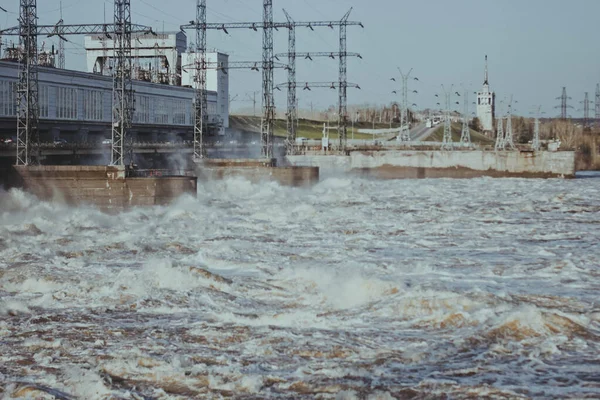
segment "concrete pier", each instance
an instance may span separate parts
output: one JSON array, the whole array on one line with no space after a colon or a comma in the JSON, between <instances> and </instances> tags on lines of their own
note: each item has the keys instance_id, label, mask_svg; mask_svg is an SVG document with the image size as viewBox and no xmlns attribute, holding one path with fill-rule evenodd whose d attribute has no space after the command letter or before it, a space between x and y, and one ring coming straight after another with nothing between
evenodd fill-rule
<instances>
[{"instance_id":1,"label":"concrete pier","mask_svg":"<svg viewBox=\"0 0 600 400\"><path fill-rule=\"evenodd\" d=\"M366 175L384 179L415 178L469 178L482 176L503 177L538 177L543 178L556 177L575 178L575 152L566 151L554 152L545 151L541 152L509 151L498 152L473 150L469 151L401 150L383 151L353 151L346 155L330 155L308 154L286 157L289 163L296 166L318 166L324 173L331 171Z\"/></svg>"},{"instance_id":2,"label":"concrete pier","mask_svg":"<svg viewBox=\"0 0 600 400\"><path fill-rule=\"evenodd\" d=\"M274 181L286 186L309 186L319 182L319 167L313 166L292 166L280 167L276 165L276 159L206 159L196 165L196 174L200 180L222 179L236 176L243 177L254 183L258 183L264 181Z\"/></svg>"},{"instance_id":3,"label":"concrete pier","mask_svg":"<svg viewBox=\"0 0 600 400\"><path fill-rule=\"evenodd\" d=\"M126 177L126 168L119 166L14 166L13 186L21 186L27 191L44 200L58 200L73 204L87 203L95 205L103 209L120 209L133 206L165 205L184 194L196 195L197 177L181 176Z\"/></svg>"}]
</instances>

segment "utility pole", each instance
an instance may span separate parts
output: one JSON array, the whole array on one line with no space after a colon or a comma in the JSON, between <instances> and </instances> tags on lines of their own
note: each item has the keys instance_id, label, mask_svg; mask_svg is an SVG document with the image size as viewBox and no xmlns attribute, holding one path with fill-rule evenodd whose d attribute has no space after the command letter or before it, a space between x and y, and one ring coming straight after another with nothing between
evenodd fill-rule
<instances>
[{"instance_id":1,"label":"utility pole","mask_svg":"<svg viewBox=\"0 0 600 400\"><path fill-rule=\"evenodd\" d=\"M19 43L22 50L19 56L20 67L19 74L19 81L17 87L17 154L16 165L26 165L31 164L34 158L39 162L37 155L32 153L32 141L36 146L36 153L39 153L39 142L38 121L39 115L38 92L38 63L37 40L37 7L36 0L20 0L20 7Z\"/></svg>"},{"instance_id":2,"label":"utility pole","mask_svg":"<svg viewBox=\"0 0 600 400\"><path fill-rule=\"evenodd\" d=\"M451 123L451 119L450 115L451 111L451 99L452 95L453 85L450 86L450 90L447 92L442 84L442 88L444 92L446 108L445 113L444 127L444 131L441 150L452 150L453 146L452 140Z\"/></svg>"},{"instance_id":3,"label":"utility pole","mask_svg":"<svg viewBox=\"0 0 600 400\"><path fill-rule=\"evenodd\" d=\"M257 91L253 91L253 96L251 96L248 94L247 93L248 100L252 102L253 104L253 116L257 117L256 116L256 105L257 103L256 98L256 94L259 92Z\"/></svg>"},{"instance_id":4,"label":"utility pole","mask_svg":"<svg viewBox=\"0 0 600 400\"><path fill-rule=\"evenodd\" d=\"M471 138L469 126L468 121L469 123L469 108L468 95L468 91L465 87L463 98L464 107L463 114L463 120L461 136L460 142L466 144L470 146L471 144Z\"/></svg>"},{"instance_id":5,"label":"utility pole","mask_svg":"<svg viewBox=\"0 0 600 400\"><path fill-rule=\"evenodd\" d=\"M129 161L133 166L133 138L128 136L128 130L130 129L133 110L133 95L131 75L131 17L130 0L114 0L114 20L115 30L114 34L115 66L115 71L113 79L112 130L112 142L111 165L125 165L125 150L129 157ZM127 139L127 148L124 144Z\"/></svg>"}]
</instances>

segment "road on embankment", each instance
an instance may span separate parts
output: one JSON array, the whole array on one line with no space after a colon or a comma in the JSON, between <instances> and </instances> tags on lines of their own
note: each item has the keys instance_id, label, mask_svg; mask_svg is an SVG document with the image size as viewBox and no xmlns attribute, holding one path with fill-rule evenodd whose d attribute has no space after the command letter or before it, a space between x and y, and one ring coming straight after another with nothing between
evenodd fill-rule
<instances>
[{"instance_id":1,"label":"road on embankment","mask_svg":"<svg viewBox=\"0 0 600 400\"><path fill-rule=\"evenodd\" d=\"M434 126L430 128L426 127L426 125L424 124L420 124L415 127L415 128L411 130L411 141L422 141L434 133L434 132L438 127L439 126Z\"/></svg>"}]
</instances>

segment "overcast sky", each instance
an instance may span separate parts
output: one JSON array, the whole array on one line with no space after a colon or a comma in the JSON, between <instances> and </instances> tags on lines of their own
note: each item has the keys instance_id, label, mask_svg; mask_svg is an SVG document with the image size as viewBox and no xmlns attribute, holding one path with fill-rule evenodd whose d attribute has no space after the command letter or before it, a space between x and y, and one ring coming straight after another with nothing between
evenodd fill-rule
<instances>
[{"instance_id":1,"label":"overcast sky","mask_svg":"<svg viewBox=\"0 0 600 400\"><path fill-rule=\"evenodd\" d=\"M489 56L490 83L499 101L514 96L518 113L526 116L535 105L542 105L549 116L560 113L555 107L563 86L567 86L573 116L581 115L584 92L588 91L593 101L596 83L600 81L600 51L597 47L598 28L597 17L600 13L600 0L362 0L274 0L275 21L284 21L283 7L297 20L339 20L352 7L351 20L362 21L366 29L348 27L348 51L361 53L363 60L348 59L348 80L359 84L363 90L349 89L349 104L386 103L399 99L391 91L398 88L389 78L398 76L397 67L407 70L411 68L420 81L411 83L411 88L420 92L409 99L421 108L434 107L441 84L453 84L462 92L461 86L469 85L473 91L480 89L483 79L484 54ZM133 21L167 31L178 30L179 25L195 18L195 0L131 0ZM229 35L214 31L208 32L208 46L230 54L230 60L261 60L262 34L240 29ZM262 17L262 0L208 0L208 22L260 21ZM63 17L66 23L102 23L105 7L107 22L112 20L113 3L108 0L63 0ZM337 51L339 38L337 29L322 28L313 32L307 29L297 29L297 51ZM338 62L328 59L317 59L313 62L298 60L298 81L336 81L338 74ZM252 92L261 90L260 73L230 71L230 93L240 101ZM337 103L337 94L329 89L316 89L310 92L299 90L300 108L307 108L312 100L314 107L323 108ZM66 68L84 70L85 64L82 38L73 38L75 44L67 43ZM59 18L59 2L55 0L38 1L39 23L54 24ZM0 25L4 27L16 25L18 0L2 0L2 6L10 12L0 16ZM275 52L287 52L287 30L275 32ZM278 108L285 107L286 97L284 91L275 93ZM275 73L277 83L286 81L285 71L279 70ZM246 106L250 104L235 101L233 107Z\"/></svg>"}]
</instances>

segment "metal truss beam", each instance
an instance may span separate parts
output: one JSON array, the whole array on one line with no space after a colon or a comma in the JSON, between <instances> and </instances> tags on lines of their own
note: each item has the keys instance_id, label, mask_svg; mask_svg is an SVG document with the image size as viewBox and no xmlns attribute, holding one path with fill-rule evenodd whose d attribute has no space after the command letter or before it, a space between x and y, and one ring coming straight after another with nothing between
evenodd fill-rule
<instances>
[{"instance_id":1,"label":"metal truss beam","mask_svg":"<svg viewBox=\"0 0 600 400\"><path fill-rule=\"evenodd\" d=\"M206 23L206 30L221 30L228 34L228 29L250 29L257 32L265 27L264 22L235 22L231 23ZM317 27L328 27L332 29L342 24L342 21L302 21L298 22L294 22L294 27L305 27L312 30ZM280 28L290 28L290 22L273 22L272 25L273 29L277 30ZM196 29L196 24L193 20L188 24L179 26L181 30L192 29ZM345 26L357 26L364 27L362 23L357 21L344 21Z\"/></svg>"},{"instance_id":2,"label":"metal truss beam","mask_svg":"<svg viewBox=\"0 0 600 400\"><path fill-rule=\"evenodd\" d=\"M274 56L276 60L280 57L289 57L292 53L297 58L302 58L312 60L312 58L323 57L327 57L333 59L341 57L341 53L337 52L298 52L294 53L290 52L291 53L279 53ZM362 59L362 56L358 53L346 53L346 57L356 57Z\"/></svg>"},{"instance_id":3,"label":"metal truss beam","mask_svg":"<svg viewBox=\"0 0 600 400\"><path fill-rule=\"evenodd\" d=\"M297 82L291 85L295 88L302 88L302 90L307 90L311 91L314 88L320 88L339 89L340 85L339 82ZM346 82L346 87L351 88L361 89L358 84ZM277 89L288 87L290 83L283 83L276 85Z\"/></svg>"},{"instance_id":4,"label":"metal truss beam","mask_svg":"<svg viewBox=\"0 0 600 400\"><path fill-rule=\"evenodd\" d=\"M36 31L36 35L46 35L47 37L67 35L104 34L115 34L115 24L63 24L62 18L56 25L38 25ZM131 33L150 33L154 34L151 27L135 24L131 24ZM0 35L5 36L19 36L19 27L12 27L0 31Z\"/></svg>"}]
</instances>

